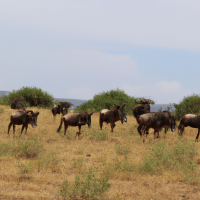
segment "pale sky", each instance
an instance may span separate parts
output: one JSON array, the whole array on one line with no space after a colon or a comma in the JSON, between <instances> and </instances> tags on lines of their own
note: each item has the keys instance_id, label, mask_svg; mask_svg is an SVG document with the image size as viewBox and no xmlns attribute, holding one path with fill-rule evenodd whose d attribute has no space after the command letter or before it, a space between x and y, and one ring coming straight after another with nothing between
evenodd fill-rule
<instances>
[{"instance_id":1,"label":"pale sky","mask_svg":"<svg viewBox=\"0 0 200 200\"><path fill-rule=\"evenodd\" d=\"M136 0L119 0L79 0L68 1L64 0L11 0L0 0L0 90L12 91L13 89L17 90L24 86L36 86L58 98L86 99L92 99L95 94L117 88L122 89L130 96L151 98L157 103L179 103L186 95L200 94L200 81L199 77L200 71L200 0Z\"/></svg>"}]
</instances>

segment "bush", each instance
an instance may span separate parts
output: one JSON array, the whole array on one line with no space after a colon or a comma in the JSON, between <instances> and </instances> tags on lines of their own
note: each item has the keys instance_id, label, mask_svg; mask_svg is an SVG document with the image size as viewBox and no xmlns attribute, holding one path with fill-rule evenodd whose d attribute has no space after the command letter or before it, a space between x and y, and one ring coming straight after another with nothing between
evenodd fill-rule
<instances>
[{"instance_id":1,"label":"bush","mask_svg":"<svg viewBox=\"0 0 200 200\"><path fill-rule=\"evenodd\" d=\"M103 194L110 186L107 179L105 178L96 178L95 175L90 172L88 172L85 176L79 177L81 176L76 176L75 178L75 182L70 184L67 180L64 181L61 187L60 193L63 199L102 199L102 196Z\"/></svg>"},{"instance_id":2,"label":"bush","mask_svg":"<svg viewBox=\"0 0 200 200\"><path fill-rule=\"evenodd\" d=\"M16 157L21 158L19 157L26 158L33 158L38 157L38 156L42 149L42 145L36 140L30 140L25 143L21 141L19 141L19 142L15 149L14 153Z\"/></svg>"},{"instance_id":3,"label":"bush","mask_svg":"<svg viewBox=\"0 0 200 200\"><path fill-rule=\"evenodd\" d=\"M176 108L175 113L178 120L179 120L186 114L199 114L200 112L200 96L196 94L193 94L193 95L185 97L183 99L179 104L175 104L174 107Z\"/></svg>"},{"instance_id":4,"label":"bush","mask_svg":"<svg viewBox=\"0 0 200 200\"><path fill-rule=\"evenodd\" d=\"M52 107L54 104L53 100L54 100L53 96L43 91L39 88L33 87L24 87L16 91L14 90L8 95L7 95L0 97L0 103L3 105L10 105L15 99L16 98L20 98L23 102L24 106L33 106L48 107Z\"/></svg>"},{"instance_id":5,"label":"bush","mask_svg":"<svg viewBox=\"0 0 200 200\"><path fill-rule=\"evenodd\" d=\"M94 110L98 112L102 110L103 109L115 109L114 103L120 105L126 103L126 105L124 108L125 113L130 114L132 114L132 109L137 105L135 102L136 98L128 96L128 95L124 93L124 91L118 89L116 90L112 90L107 92L103 92L97 95L95 95L93 99L81 105L76 108L76 112L81 112L84 110L89 111L87 112ZM142 99L144 98L139 98Z\"/></svg>"},{"instance_id":6,"label":"bush","mask_svg":"<svg viewBox=\"0 0 200 200\"><path fill-rule=\"evenodd\" d=\"M149 173L153 175L156 174L163 174L165 170L173 171L180 175L182 175L186 177L191 175L195 173L197 166L194 161L194 158L197 153L196 148L193 142L181 142L181 140L174 145L175 146L170 146L170 147L165 144L165 142L160 142L154 145L153 145L151 150L144 159L143 163L139 164L139 170L141 174L145 173Z\"/></svg>"}]
</instances>

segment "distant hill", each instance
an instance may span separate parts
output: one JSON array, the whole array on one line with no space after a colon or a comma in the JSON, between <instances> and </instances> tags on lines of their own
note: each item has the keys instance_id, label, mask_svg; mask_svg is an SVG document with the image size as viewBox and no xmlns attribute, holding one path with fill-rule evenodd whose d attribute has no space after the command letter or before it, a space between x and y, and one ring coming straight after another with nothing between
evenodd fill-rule
<instances>
[{"instance_id":1,"label":"distant hill","mask_svg":"<svg viewBox=\"0 0 200 200\"><path fill-rule=\"evenodd\" d=\"M0 97L6 95L7 95L11 92L9 91L0 91Z\"/></svg>"},{"instance_id":2,"label":"distant hill","mask_svg":"<svg viewBox=\"0 0 200 200\"><path fill-rule=\"evenodd\" d=\"M55 98L55 101L66 102L64 101L69 102L70 102L76 106L74 106L69 107L73 109L78 106L79 106L84 103L87 102L86 100L72 99L59 98Z\"/></svg>"},{"instance_id":3,"label":"distant hill","mask_svg":"<svg viewBox=\"0 0 200 200\"><path fill-rule=\"evenodd\" d=\"M174 104L173 103L171 104L150 104L150 112L160 112L165 111L174 112L175 110Z\"/></svg>"},{"instance_id":4,"label":"distant hill","mask_svg":"<svg viewBox=\"0 0 200 200\"><path fill-rule=\"evenodd\" d=\"M174 112L175 110L174 104L152 104L154 105L150 105L150 111L153 112L160 112L168 110L168 107L170 112ZM86 100L74 99L59 98L55 98L55 102L56 100L59 101L63 102L67 101L65 102L70 102L76 106L72 106L71 108L73 109L78 106L79 106L84 103L87 102ZM9 91L0 91L0 97L6 95L7 95L11 92Z\"/></svg>"}]
</instances>

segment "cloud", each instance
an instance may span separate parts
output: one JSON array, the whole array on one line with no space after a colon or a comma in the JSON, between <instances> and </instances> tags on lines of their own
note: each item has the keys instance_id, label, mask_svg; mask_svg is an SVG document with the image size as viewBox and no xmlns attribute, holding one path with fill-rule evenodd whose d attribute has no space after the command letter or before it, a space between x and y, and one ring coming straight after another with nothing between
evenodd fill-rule
<instances>
[{"instance_id":1,"label":"cloud","mask_svg":"<svg viewBox=\"0 0 200 200\"><path fill-rule=\"evenodd\" d=\"M168 48L190 49L195 50L200 50L200 43L199 41L200 29L197 25L200 17L199 6L200 8L200 2L196 0L191 1L181 0L174 1L170 0L159 1L157 0L150 1L146 0L142 1L135 1L127 0L126 2L118 1L95 1L88 0L86 1L62 1L58 2L45 0L41 1L37 0L30 2L23 0L19 2L8 1L2 2L0 9L0 21L1 27L10 37L14 32L15 38L17 33L23 37L28 34L30 38L51 39L53 38L59 40L63 38L68 41L93 41L115 43L131 46L142 46Z\"/></svg>"},{"instance_id":2,"label":"cloud","mask_svg":"<svg viewBox=\"0 0 200 200\"><path fill-rule=\"evenodd\" d=\"M85 87L80 87L82 86L74 88L73 89L69 89L67 93L68 93L68 96L73 97L75 99L81 99L85 100L92 99L95 93L95 91L88 87L89 88Z\"/></svg>"},{"instance_id":3,"label":"cloud","mask_svg":"<svg viewBox=\"0 0 200 200\"><path fill-rule=\"evenodd\" d=\"M94 51L84 50L86 51L78 50L72 51L54 51L42 52L30 51L25 57L19 52L11 53L12 57L8 54L2 51L2 58L1 62L2 66L6 66L0 72L5 75L0 78L0 90L9 90L18 89L23 86L33 86L40 87L45 90L51 92L55 97L72 98L87 99L92 98L92 96L99 92L117 88L126 80L131 80L137 71L137 64L135 60L131 59L131 56L125 55L111 55L111 54ZM89 93L84 89L88 88ZM72 92L73 90L79 92Z\"/></svg>"},{"instance_id":4,"label":"cloud","mask_svg":"<svg viewBox=\"0 0 200 200\"><path fill-rule=\"evenodd\" d=\"M163 92L167 92L167 93L171 92L175 92L181 89L181 84L179 82L171 81L173 82L161 81L159 82L154 86L160 91Z\"/></svg>"}]
</instances>

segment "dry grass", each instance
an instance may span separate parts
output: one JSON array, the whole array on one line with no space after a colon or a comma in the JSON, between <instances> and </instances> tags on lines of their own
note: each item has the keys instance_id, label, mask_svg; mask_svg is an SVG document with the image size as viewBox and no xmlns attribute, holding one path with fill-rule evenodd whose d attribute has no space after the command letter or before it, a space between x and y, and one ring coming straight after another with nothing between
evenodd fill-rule
<instances>
[{"instance_id":1,"label":"dry grass","mask_svg":"<svg viewBox=\"0 0 200 200\"><path fill-rule=\"evenodd\" d=\"M69 127L66 137L63 134L63 126L60 133L55 132L60 123L60 116L56 116L56 122L53 122L53 118L50 110L44 109L33 109L40 112L38 119L38 126L34 129L29 126L27 134L29 139L26 144L24 134L20 137L21 126L16 126L15 138L12 137L12 127L9 136L6 134L10 116L13 111L8 107L0 105L0 122L1 120L0 135L1 139L0 146L0 199L62 199L60 191L65 180L72 185L77 175L82 176L88 172L92 172L97 178L107 178L110 186L106 192L102 194L101 198L108 199L200 199L199 183L200 167L200 152L199 143L194 142L197 131L196 129L186 128L185 133L180 140L177 134L170 131L165 135L162 131L160 139L153 140L153 129L148 136L141 139L136 129L137 125L133 116L128 116L128 123L122 125L118 121L114 129L114 133L110 133L110 125L103 124L103 131L99 131L98 117L98 113L92 114L92 128L90 129L86 126L82 126L82 132L81 139L75 139L78 127ZM157 162L154 155L148 153L153 152L153 149L160 148L163 152L159 159L160 162L154 165ZM182 153L188 157L177 157L178 153L175 151L177 147L183 147ZM149 166L155 166L150 172ZM87 158L86 154L92 154ZM170 161L174 158L177 161ZM145 161L150 163L145 165ZM191 152L187 149L192 148ZM161 152L158 149L156 153ZM194 160L197 164L191 162Z\"/></svg>"}]
</instances>

